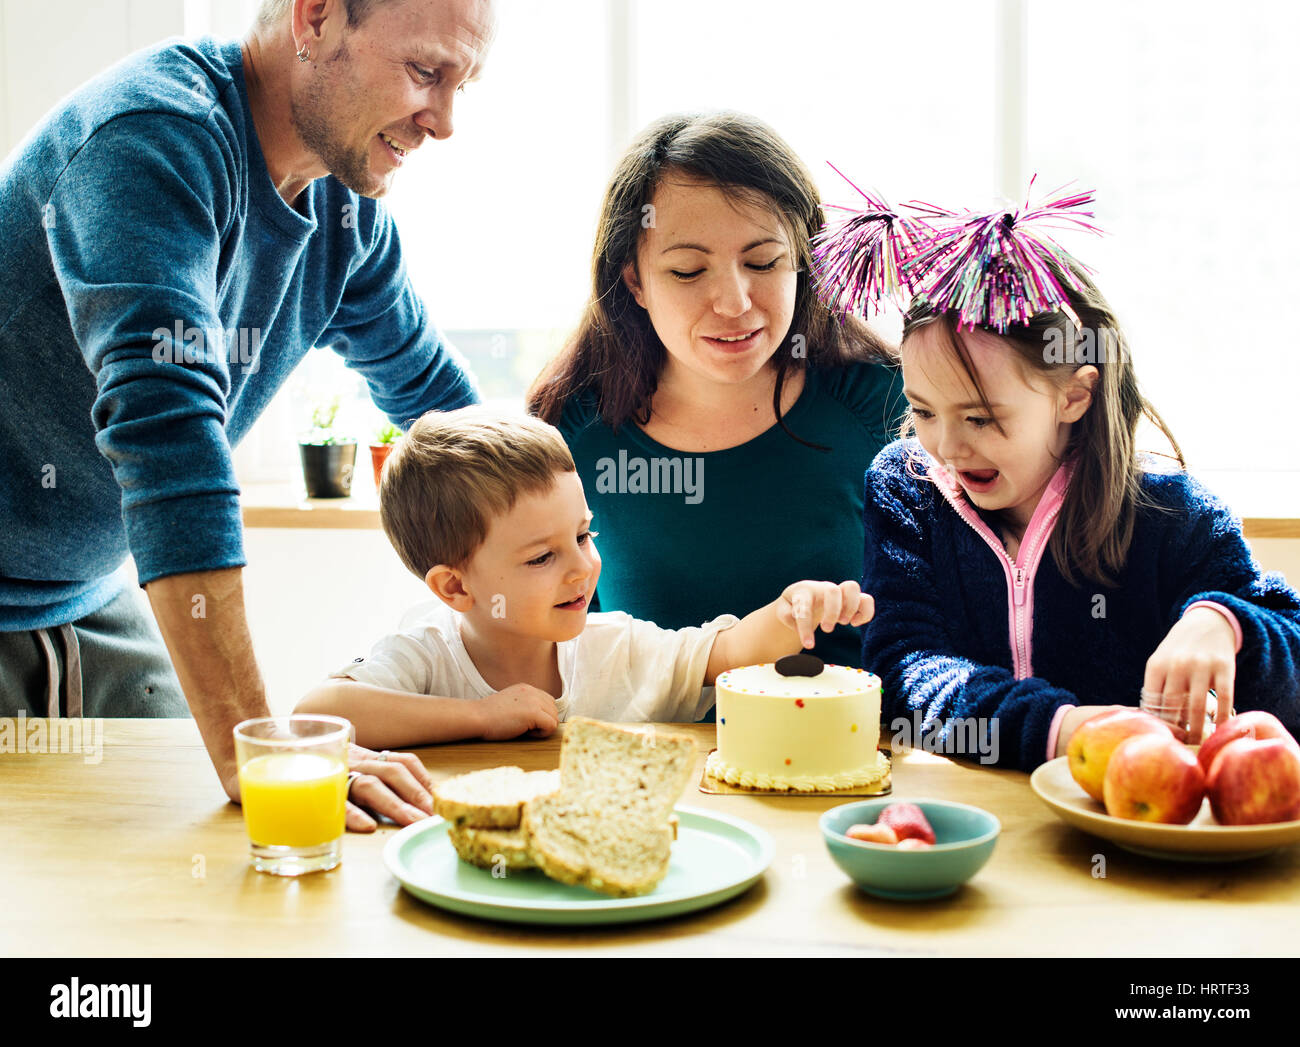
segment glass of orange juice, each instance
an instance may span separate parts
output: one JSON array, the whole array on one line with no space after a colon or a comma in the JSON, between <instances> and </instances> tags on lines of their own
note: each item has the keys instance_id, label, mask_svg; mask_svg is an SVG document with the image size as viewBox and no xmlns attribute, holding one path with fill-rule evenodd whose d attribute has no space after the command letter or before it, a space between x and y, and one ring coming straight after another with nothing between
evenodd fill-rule
<instances>
[{"instance_id":1,"label":"glass of orange juice","mask_svg":"<svg viewBox=\"0 0 1300 1047\"><path fill-rule=\"evenodd\" d=\"M348 766L346 753L353 727L347 719L323 715L295 715L246 720L233 729L243 812L251 848L251 862L256 870L289 877L334 868L340 861L345 822Z\"/></svg>"}]
</instances>

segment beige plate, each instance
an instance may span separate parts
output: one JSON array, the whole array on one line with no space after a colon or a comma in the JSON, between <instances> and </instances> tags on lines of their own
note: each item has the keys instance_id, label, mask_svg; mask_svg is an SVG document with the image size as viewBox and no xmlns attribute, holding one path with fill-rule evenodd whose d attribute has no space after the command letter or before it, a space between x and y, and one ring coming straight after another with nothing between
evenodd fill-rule
<instances>
[{"instance_id":1,"label":"beige plate","mask_svg":"<svg viewBox=\"0 0 1300 1047\"><path fill-rule=\"evenodd\" d=\"M1235 861L1258 857L1281 847L1300 842L1300 821L1244 826L1220 826L1213 819L1207 798L1195 819L1186 826L1141 822L1116 818L1106 814L1102 805L1090 797L1074 782L1068 767L1068 757L1062 756L1038 767L1030 778L1031 789L1066 823L1110 841L1128 850L1148 857L1197 862Z\"/></svg>"},{"instance_id":2,"label":"beige plate","mask_svg":"<svg viewBox=\"0 0 1300 1047\"><path fill-rule=\"evenodd\" d=\"M707 794L735 794L789 797L816 797L865 796L870 797L888 795L892 792L892 755L890 750L881 749L888 766L879 784L829 791L804 792L793 790L771 790L750 788L735 786L709 776L707 772L703 772L698 790Z\"/></svg>"}]
</instances>

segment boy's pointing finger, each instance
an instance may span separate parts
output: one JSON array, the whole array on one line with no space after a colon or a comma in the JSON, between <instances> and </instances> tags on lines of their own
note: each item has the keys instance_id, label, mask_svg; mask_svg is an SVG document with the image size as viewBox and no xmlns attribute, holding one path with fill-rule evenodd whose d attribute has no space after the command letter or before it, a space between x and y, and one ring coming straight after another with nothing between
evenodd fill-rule
<instances>
[{"instance_id":1,"label":"boy's pointing finger","mask_svg":"<svg viewBox=\"0 0 1300 1047\"><path fill-rule=\"evenodd\" d=\"M874 599L870 594L862 593L859 598L856 613L852 616L851 624L855 626L863 625L872 620L874 616Z\"/></svg>"}]
</instances>

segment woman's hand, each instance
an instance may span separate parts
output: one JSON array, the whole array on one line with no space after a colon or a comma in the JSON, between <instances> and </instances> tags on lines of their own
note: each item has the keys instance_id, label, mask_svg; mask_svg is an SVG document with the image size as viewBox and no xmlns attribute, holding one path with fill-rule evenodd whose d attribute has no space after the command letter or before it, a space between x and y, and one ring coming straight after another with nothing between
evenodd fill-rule
<instances>
[{"instance_id":1,"label":"woman's hand","mask_svg":"<svg viewBox=\"0 0 1300 1047\"><path fill-rule=\"evenodd\" d=\"M1213 688L1217 695L1216 723L1222 723L1231 715L1235 677L1236 637L1232 627L1223 615L1208 607L1196 607L1188 611L1172 628L1148 660L1144 680L1144 689L1149 696L1163 695L1165 707L1183 707L1188 728L1187 743L1198 744L1202 741L1208 691Z\"/></svg>"},{"instance_id":2,"label":"woman's hand","mask_svg":"<svg viewBox=\"0 0 1300 1047\"><path fill-rule=\"evenodd\" d=\"M372 813L386 816L400 825L407 825L433 815L432 790L433 780L419 759L412 753L377 752L354 745L349 745L349 766L357 775L349 780L346 827L350 832L373 832L378 825Z\"/></svg>"},{"instance_id":3,"label":"woman's hand","mask_svg":"<svg viewBox=\"0 0 1300 1047\"><path fill-rule=\"evenodd\" d=\"M798 634L804 649L814 647L816 629L819 624L824 632L831 632L837 624L859 626L869 622L874 614L874 602L871 595L862 593L857 582L845 581L838 584L821 581L800 581L787 587L782 594L778 608L778 616L781 623Z\"/></svg>"}]
</instances>

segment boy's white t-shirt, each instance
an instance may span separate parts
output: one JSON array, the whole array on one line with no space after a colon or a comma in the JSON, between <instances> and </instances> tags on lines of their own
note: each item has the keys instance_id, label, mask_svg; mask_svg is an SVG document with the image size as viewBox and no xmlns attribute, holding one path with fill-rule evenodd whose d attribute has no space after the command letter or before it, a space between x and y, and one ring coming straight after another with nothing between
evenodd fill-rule
<instances>
[{"instance_id":1,"label":"boy's white t-shirt","mask_svg":"<svg viewBox=\"0 0 1300 1047\"><path fill-rule=\"evenodd\" d=\"M698 627L669 630L620 612L592 612L580 637L557 644L558 664L564 691L556 700L561 722L578 715L614 722L696 722L714 705L713 688L702 684L716 634L739 623L738 617L726 613ZM358 658L329 675L333 678L348 678L378 687L419 694L479 700L496 692L482 677L463 644L458 626L462 616L439 600L416 607L404 616L400 632L379 639L366 658Z\"/></svg>"}]
</instances>

